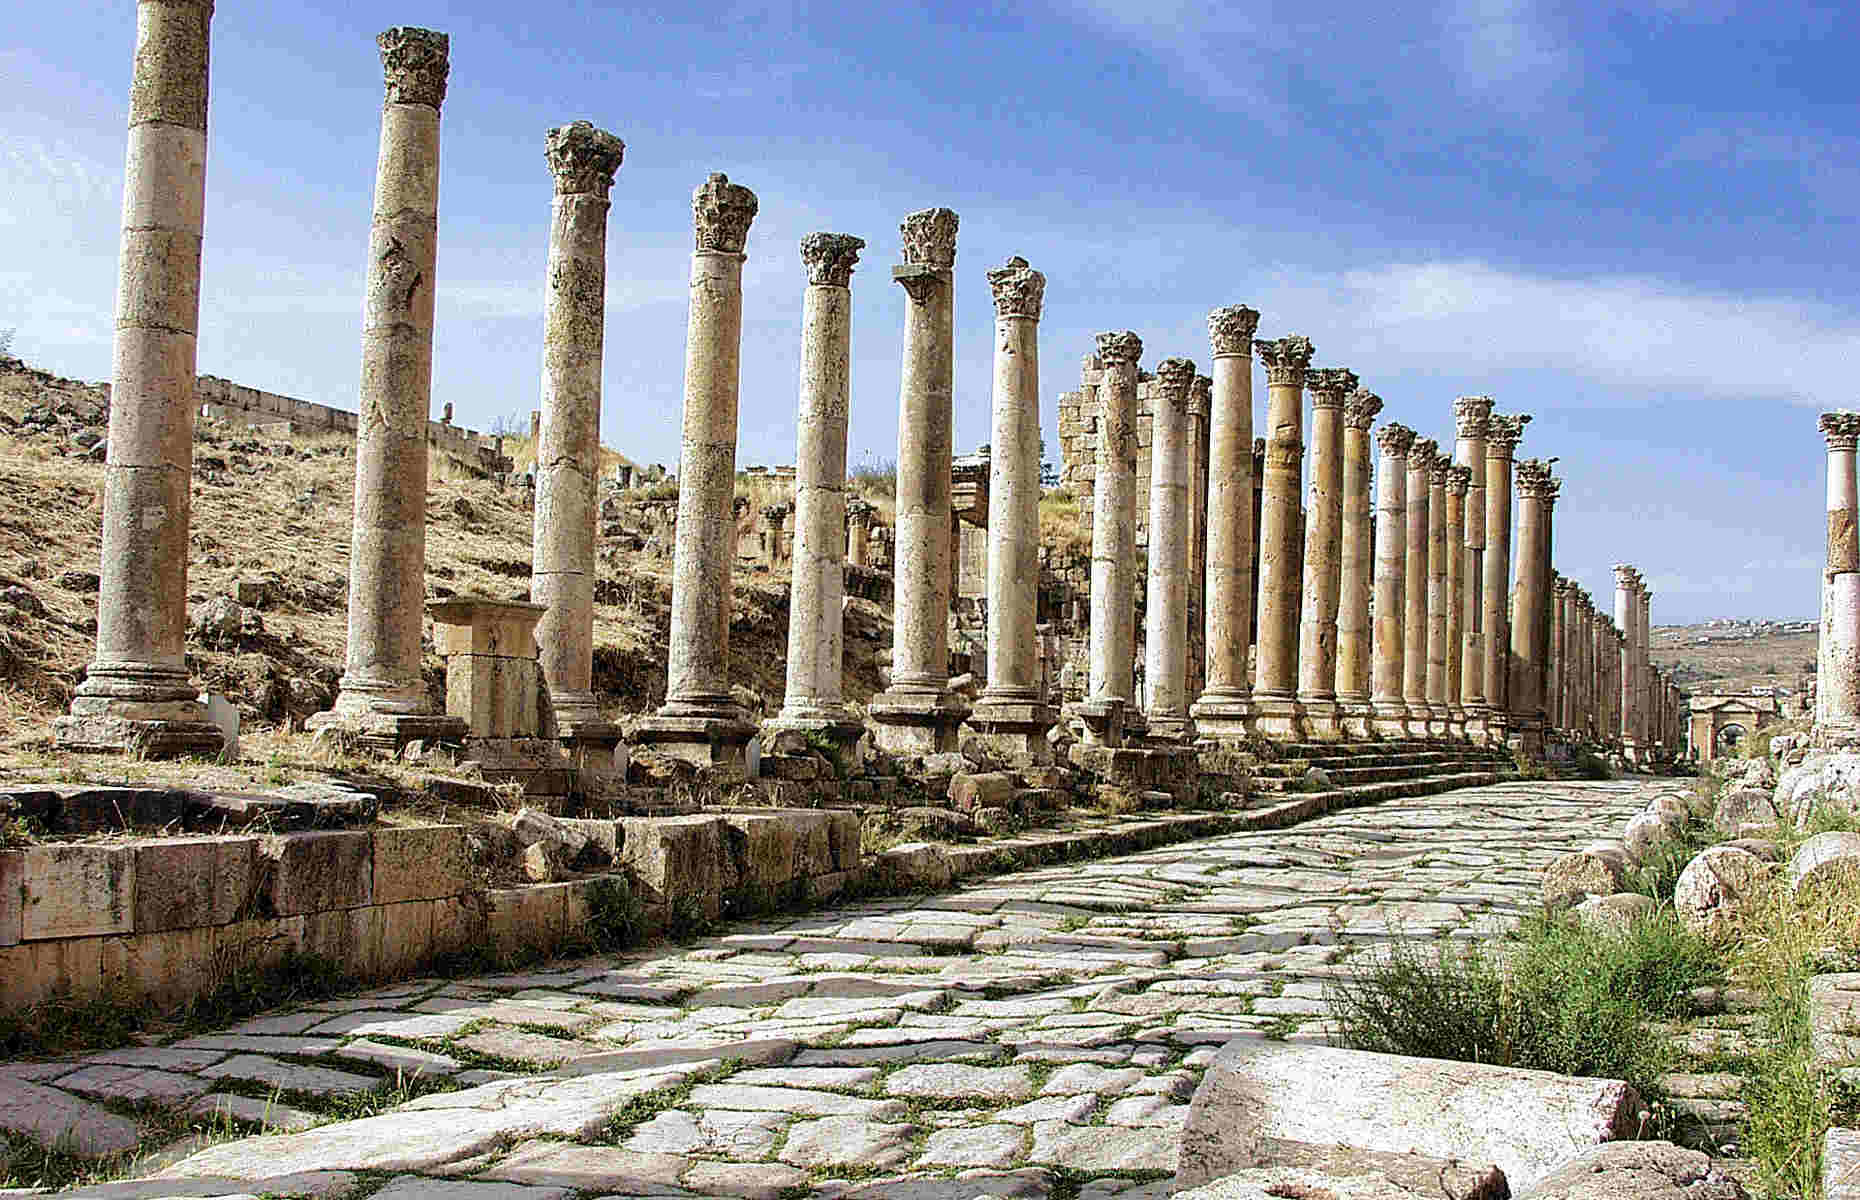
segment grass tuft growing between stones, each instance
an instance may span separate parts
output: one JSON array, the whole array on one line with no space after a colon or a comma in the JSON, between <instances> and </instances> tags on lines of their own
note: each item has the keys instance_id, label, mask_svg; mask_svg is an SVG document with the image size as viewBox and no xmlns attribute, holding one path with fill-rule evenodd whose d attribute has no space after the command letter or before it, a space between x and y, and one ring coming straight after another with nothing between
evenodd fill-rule
<instances>
[{"instance_id":1,"label":"grass tuft growing between stones","mask_svg":"<svg viewBox=\"0 0 1860 1200\"><path fill-rule=\"evenodd\" d=\"M1644 1028L1649 1021L1687 1012L1689 990L1717 980L1723 973L1710 945L1685 931L1668 910L1638 920L1621 935L1588 930L1567 918L1544 915L1526 919L1508 942L1492 946L1391 942L1385 956L1358 976L1327 985L1327 996L1342 1044L1357 1049L1626 1080L1651 1101L1660 1094L1655 1080L1668 1069L1673 1052Z\"/></svg>"},{"instance_id":2,"label":"grass tuft growing between stones","mask_svg":"<svg viewBox=\"0 0 1860 1200\"><path fill-rule=\"evenodd\" d=\"M1648 851L1638 866L1629 875L1626 888L1667 904L1673 900L1679 876L1696 855L1719 840L1713 829L1703 822L1692 819L1676 834L1658 843Z\"/></svg>"}]
</instances>

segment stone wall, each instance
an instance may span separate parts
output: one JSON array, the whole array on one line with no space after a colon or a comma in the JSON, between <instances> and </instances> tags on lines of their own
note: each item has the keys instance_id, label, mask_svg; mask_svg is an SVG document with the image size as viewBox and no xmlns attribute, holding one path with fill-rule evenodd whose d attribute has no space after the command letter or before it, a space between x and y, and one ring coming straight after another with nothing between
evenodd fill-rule
<instances>
[{"instance_id":1,"label":"stone wall","mask_svg":"<svg viewBox=\"0 0 1860 1200\"><path fill-rule=\"evenodd\" d=\"M354 436L359 418L357 413L254 389L211 375L198 377L195 396L202 416L253 426L288 424L291 433L341 433ZM452 424L449 419L428 422L428 445L435 450L492 474L508 470L508 465L498 465L497 439Z\"/></svg>"}]
</instances>

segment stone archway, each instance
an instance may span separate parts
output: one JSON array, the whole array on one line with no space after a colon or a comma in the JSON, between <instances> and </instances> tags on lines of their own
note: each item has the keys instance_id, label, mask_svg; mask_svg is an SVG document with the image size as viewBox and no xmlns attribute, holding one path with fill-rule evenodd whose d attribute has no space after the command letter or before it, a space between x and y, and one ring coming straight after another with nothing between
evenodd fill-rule
<instances>
[{"instance_id":1,"label":"stone archway","mask_svg":"<svg viewBox=\"0 0 1860 1200\"><path fill-rule=\"evenodd\" d=\"M1716 753L1722 754L1732 752L1749 733L1741 723L1732 722L1721 726L1714 735Z\"/></svg>"}]
</instances>

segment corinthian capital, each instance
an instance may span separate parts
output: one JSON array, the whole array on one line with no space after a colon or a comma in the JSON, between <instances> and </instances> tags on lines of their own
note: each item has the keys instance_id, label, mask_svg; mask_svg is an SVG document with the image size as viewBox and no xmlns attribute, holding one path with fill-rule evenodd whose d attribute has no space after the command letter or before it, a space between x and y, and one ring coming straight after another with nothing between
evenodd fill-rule
<instances>
[{"instance_id":1,"label":"corinthian capital","mask_svg":"<svg viewBox=\"0 0 1860 1200\"><path fill-rule=\"evenodd\" d=\"M1337 408L1343 405L1350 393L1356 391L1358 379L1354 372L1343 368L1318 368L1307 372L1306 388L1311 393L1313 408Z\"/></svg>"},{"instance_id":2,"label":"corinthian capital","mask_svg":"<svg viewBox=\"0 0 1860 1200\"><path fill-rule=\"evenodd\" d=\"M1527 414L1508 415L1492 413L1487 424L1487 454L1495 454L1499 457L1510 457L1521 440L1524 428L1533 418Z\"/></svg>"},{"instance_id":3,"label":"corinthian capital","mask_svg":"<svg viewBox=\"0 0 1860 1200\"><path fill-rule=\"evenodd\" d=\"M1632 566L1628 564L1616 564L1612 569L1616 582L1617 590L1624 590L1632 593L1638 591L1639 577L1638 571Z\"/></svg>"},{"instance_id":4,"label":"corinthian capital","mask_svg":"<svg viewBox=\"0 0 1860 1200\"><path fill-rule=\"evenodd\" d=\"M758 199L750 189L730 182L725 174L715 172L693 194L693 209L697 250L741 254L744 248L749 228L758 210Z\"/></svg>"},{"instance_id":5,"label":"corinthian capital","mask_svg":"<svg viewBox=\"0 0 1860 1200\"><path fill-rule=\"evenodd\" d=\"M1834 412L1821 414L1818 419L1818 425L1830 450L1854 450L1860 437L1860 414L1842 410Z\"/></svg>"},{"instance_id":6,"label":"corinthian capital","mask_svg":"<svg viewBox=\"0 0 1860 1200\"><path fill-rule=\"evenodd\" d=\"M1417 436L1413 430L1399 423L1391 422L1383 425L1377 433L1377 440L1382 453L1399 458L1407 457Z\"/></svg>"},{"instance_id":7,"label":"corinthian capital","mask_svg":"<svg viewBox=\"0 0 1860 1200\"><path fill-rule=\"evenodd\" d=\"M1230 355L1250 355L1253 336L1256 330L1260 314L1247 306L1237 305L1214 309L1208 317L1209 333L1214 355L1218 357Z\"/></svg>"},{"instance_id":8,"label":"corinthian capital","mask_svg":"<svg viewBox=\"0 0 1860 1200\"><path fill-rule=\"evenodd\" d=\"M556 191L558 195L592 194L604 199L608 197L617 171L623 163L625 147L621 139L585 121L577 121L549 130L546 136L545 156L554 178Z\"/></svg>"},{"instance_id":9,"label":"corinthian capital","mask_svg":"<svg viewBox=\"0 0 1860 1200\"><path fill-rule=\"evenodd\" d=\"M902 256L906 264L944 271L953 269L959 220L957 213L945 208L931 208L907 214L900 226Z\"/></svg>"},{"instance_id":10,"label":"corinthian capital","mask_svg":"<svg viewBox=\"0 0 1860 1200\"><path fill-rule=\"evenodd\" d=\"M865 246L864 240L856 236L815 231L803 237L799 249L808 277L808 284L846 288L850 286L850 277L858 261L859 253Z\"/></svg>"},{"instance_id":11,"label":"corinthian capital","mask_svg":"<svg viewBox=\"0 0 1860 1200\"><path fill-rule=\"evenodd\" d=\"M1525 459L1517 462L1515 479L1518 495L1526 499L1554 500L1560 490L1561 484L1552 473L1552 461L1541 459Z\"/></svg>"},{"instance_id":12,"label":"corinthian capital","mask_svg":"<svg viewBox=\"0 0 1860 1200\"><path fill-rule=\"evenodd\" d=\"M1416 439L1410 450L1408 460L1408 470L1412 472L1419 470L1430 470L1438 455L1438 442L1433 439Z\"/></svg>"},{"instance_id":13,"label":"corinthian capital","mask_svg":"<svg viewBox=\"0 0 1860 1200\"><path fill-rule=\"evenodd\" d=\"M1142 354L1143 344L1137 333L1127 331L1101 332L1095 336L1097 356L1106 369L1120 365L1137 363Z\"/></svg>"},{"instance_id":14,"label":"corinthian capital","mask_svg":"<svg viewBox=\"0 0 1860 1200\"><path fill-rule=\"evenodd\" d=\"M986 272L992 292L998 317L1016 316L1039 320L1041 316L1046 278L1042 273L1031 268L1024 258L1015 256L1008 259L1003 266Z\"/></svg>"},{"instance_id":15,"label":"corinthian capital","mask_svg":"<svg viewBox=\"0 0 1860 1200\"><path fill-rule=\"evenodd\" d=\"M377 36L384 69L387 103L423 104L438 109L445 98L449 68L449 38L446 34L415 27L392 27Z\"/></svg>"},{"instance_id":16,"label":"corinthian capital","mask_svg":"<svg viewBox=\"0 0 1860 1200\"><path fill-rule=\"evenodd\" d=\"M1449 484L1453 467L1450 455L1444 454L1436 454L1430 467L1430 486L1444 489Z\"/></svg>"},{"instance_id":17,"label":"corinthian capital","mask_svg":"<svg viewBox=\"0 0 1860 1200\"><path fill-rule=\"evenodd\" d=\"M1473 395L1458 398L1454 405L1457 436L1461 438L1485 438L1494 402L1490 396Z\"/></svg>"},{"instance_id":18,"label":"corinthian capital","mask_svg":"<svg viewBox=\"0 0 1860 1200\"><path fill-rule=\"evenodd\" d=\"M1346 427L1361 430L1367 430L1383 407L1383 401L1374 393L1358 387L1344 402L1344 420Z\"/></svg>"},{"instance_id":19,"label":"corinthian capital","mask_svg":"<svg viewBox=\"0 0 1860 1200\"><path fill-rule=\"evenodd\" d=\"M1188 403L1188 411L1191 416L1209 417L1211 413L1212 379L1207 376L1197 375L1191 387Z\"/></svg>"},{"instance_id":20,"label":"corinthian capital","mask_svg":"<svg viewBox=\"0 0 1860 1200\"><path fill-rule=\"evenodd\" d=\"M1255 349L1266 368L1269 385L1303 387L1314 349L1309 339L1300 335L1291 335L1280 339L1255 342Z\"/></svg>"},{"instance_id":21,"label":"corinthian capital","mask_svg":"<svg viewBox=\"0 0 1860 1200\"><path fill-rule=\"evenodd\" d=\"M1190 390L1196 377L1196 367L1192 360L1179 357L1171 357L1160 362L1155 370L1162 397L1171 407L1185 410Z\"/></svg>"},{"instance_id":22,"label":"corinthian capital","mask_svg":"<svg viewBox=\"0 0 1860 1200\"><path fill-rule=\"evenodd\" d=\"M1446 484L1449 493L1464 497L1470 492L1472 473L1470 467L1455 464L1449 466Z\"/></svg>"}]
</instances>

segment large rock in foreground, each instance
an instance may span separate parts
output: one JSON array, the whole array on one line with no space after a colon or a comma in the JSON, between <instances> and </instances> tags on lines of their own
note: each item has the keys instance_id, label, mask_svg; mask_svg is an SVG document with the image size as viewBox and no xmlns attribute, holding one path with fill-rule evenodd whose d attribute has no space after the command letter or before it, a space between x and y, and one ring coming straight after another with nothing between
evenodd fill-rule
<instances>
[{"instance_id":1,"label":"large rock in foreground","mask_svg":"<svg viewBox=\"0 0 1860 1200\"><path fill-rule=\"evenodd\" d=\"M1243 1170L1188 1191L1175 1193L1177 1200L1283 1200L1289 1196L1307 1200L1509 1200L1511 1193L1503 1172L1491 1164L1477 1169L1457 1162L1412 1154L1390 1154L1352 1148L1269 1141L1266 1153L1274 1165Z\"/></svg>"},{"instance_id":2,"label":"large rock in foreground","mask_svg":"<svg viewBox=\"0 0 1860 1200\"><path fill-rule=\"evenodd\" d=\"M1674 906L1683 925L1692 932L1713 937L1728 934L1756 900L1764 880L1769 876L1770 866L1750 851L1720 844L1696 855L1681 873L1675 885Z\"/></svg>"},{"instance_id":3,"label":"large rock in foreground","mask_svg":"<svg viewBox=\"0 0 1860 1200\"><path fill-rule=\"evenodd\" d=\"M1177 1174L1178 1187L1196 1186L1243 1170L1272 1165L1275 1139L1497 1165L1515 1190L1527 1188L1559 1166L1596 1145L1633 1136L1642 1125L1644 1104L1626 1082L1566 1077L1546 1072L1245 1039L1229 1042L1212 1063L1194 1097L1184 1132Z\"/></svg>"},{"instance_id":4,"label":"large rock in foreground","mask_svg":"<svg viewBox=\"0 0 1860 1200\"><path fill-rule=\"evenodd\" d=\"M1844 813L1860 812L1860 752L1811 753L1802 763L1785 771L1775 787L1774 806L1779 814L1799 829L1806 828L1814 812L1825 810Z\"/></svg>"},{"instance_id":5,"label":"large rock in foreground","mask_svg":"<svg viewBox=\"0 0 1860 1200\"><path fill-rule=\"evenodd\" d=\"M1736 1180L1720 1172L1708 1154L1662 1142L1623 1142L1598 1147L1549 1174L1526 1194L1527 1200L1746 1200L1746 1192Z\"/></svg>"}]
</instances>

